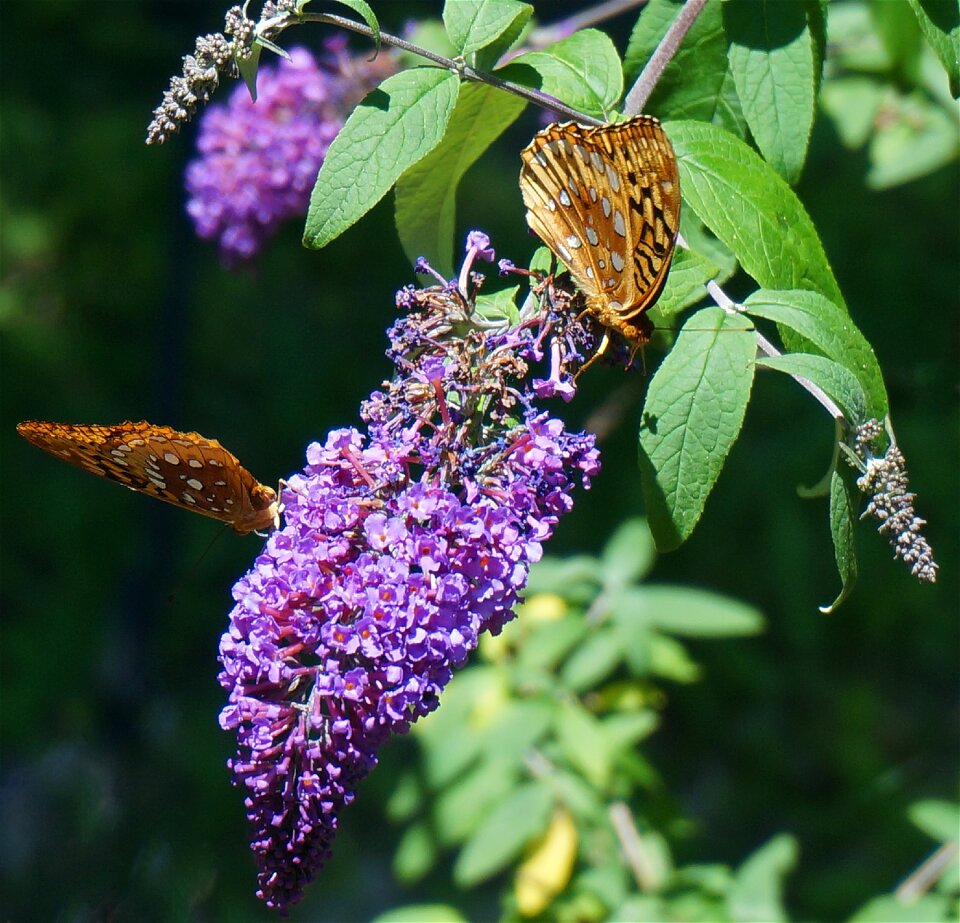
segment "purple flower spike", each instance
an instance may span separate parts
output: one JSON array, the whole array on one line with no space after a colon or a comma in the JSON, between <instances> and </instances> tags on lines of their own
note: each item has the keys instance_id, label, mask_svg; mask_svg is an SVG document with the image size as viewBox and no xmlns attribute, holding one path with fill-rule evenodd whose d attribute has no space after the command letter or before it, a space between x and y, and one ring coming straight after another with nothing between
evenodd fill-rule
<instances>
[{"instance_id":1,"label":"purple flower spike","mask_svg":"<svg viewBox=\"0 0 960 923\"><path fill-rule=\"evenodd\" d=\"M187 210L201 239L217 239L224 262L234 263L252 258L285 220L305 214L312 186L327 150L353 106L397 67L388 53L380 55L373 61L349 54L341 40L329 40L318 62L306 48L291 48L289 60L281 59L276 67L264 66L258 74L258 99L254 103L245 86L237 86L226 105L211 105L202 117L197 144L199 157L191 162L186 171Z\"/></svg>"},{"instance_id":2,"label":"purple flower spike","mask_svg":"<svg viewBox=\"0 0 960 923\"><path fill-rule=\"evenodd\" d=\"M592 436L567 432L562 422L535 408L535 396L524 385L531 330L491 334L478 327L462 337L451 335L449 317L468 324L474 297L447 285L402 290L406 313L391 329L391 353L399 372L362 406L367 430L341 429L307 448L307 464L283 492L285 527L273 533L250 571L235 585L230 627L221 640L221 683L230 693L220 724L237 732L238 752L231 764L235 783L243 787L259 866L259 895L269 907L282 910L295 901L329 856L341 808L352 801L357 782L376 765L379 745L434 709L455 668L464 664L483 631L497 633L511 617L529 573L561 516L572 507L571 493L577 481L587 486L600 465Z\"/></svg>"}]
</instances>

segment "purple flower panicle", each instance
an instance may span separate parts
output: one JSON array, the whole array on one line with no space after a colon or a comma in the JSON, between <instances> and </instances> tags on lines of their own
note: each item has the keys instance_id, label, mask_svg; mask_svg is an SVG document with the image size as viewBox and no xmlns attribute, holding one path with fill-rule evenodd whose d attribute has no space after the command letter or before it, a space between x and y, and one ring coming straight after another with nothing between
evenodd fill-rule
<instances>
[{"instance_id":1,"label":"purple flower panicle","mask_svg":"<svg viewBox=\"0 0 960 923\"><path fill-rule=\"evenodd\" d=\"M361 412L368 430L340 429L308 447L305 471L292 477L283 493L285 527L271 535L253 567L235 586L230 629L221 638L221 683L231 693L220 723L238 734L238 754L231 764L235 782L244 787L259 865L259 895L268 906L282 910L295 900L328 857L340 809L352 800L357 782L376 765L379 745L434 709L455 667L463 665L484 630L497 633L511 617L532 563L538 560L561 515L570 509L572 488L599 470L592 436L568 432L563 423L534 406L534 397L522 383L536 334L533 329L448 335L452 322L473 316L473 301L454 282L419 290L403 289L397 301L409 311L391 330L391 353L399 373L366 401ZM472 237L462 279L477 256L493 259L488 242Z\"/></svg>"},{"instance_id":2,"label":"purple flower panicle","mask_svg":"<svg viewBox=\"0 0 960 923\"><path fill-rule=\"evenodd\" d=\"M186 172L187 210L201 239L217 239L222 257L228 264L252 258L285 220L305 214L316 175L328 148L353 106L397 67L389 54L380 55L373 61L349 54L340 36L329 40L318 60L305 48L291 48L289 60L281 59L275 67L263 66L258 75L258 100L254 102L245 86L237 86L225 105L210 105L202 117L197 144L199 156L189 164Z\"/></svg>"}]
</instances>

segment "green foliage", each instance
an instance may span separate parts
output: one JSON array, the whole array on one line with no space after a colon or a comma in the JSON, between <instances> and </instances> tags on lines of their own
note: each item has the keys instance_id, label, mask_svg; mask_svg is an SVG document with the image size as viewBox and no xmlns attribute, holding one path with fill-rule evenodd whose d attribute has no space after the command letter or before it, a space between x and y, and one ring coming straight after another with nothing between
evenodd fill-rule
<instances>
[{"instance_id":1,"label":"green foliage","mask_svg":"<svg viewBox=\"0 0 960 923\"><path fill-rule=\"evenodd\" d=\"M722 4L711 0L691 28L676 55L672 58L652 94L648 108L664 117L712 122L741 138L746 137L747 127L728 60L729 41L724 28ZM624 70L629 80L635 79L656 48L679 11L681 4L678 0L652 0L644 8L633 29L624 60Z\"/></svg>"},{"instance_id":2,"label":"green foliage","mask_svg":"<svg viewBox=\"0 0 960 923\"><path fill-rule=\"evenodd\" d=\"M823 89L822 107L833 120L844 144L853 151L866 145L871 166L867 179L872 188L882 189L906 183L956 161L960 153L960 116L955 99L960 91L958 72L960 53L960 8L950 0L897 0L893 2L843 4L830 13L830 31L835 50L828 62L828 78Z\"/></svg>"},{"instance_id":3,"label":"green foliage","mask_svg":"<svg viewBox=\"0 0 960 923\"><path fill-rule=\"evenodd\" d=\"M412 263L420 256L426 257L437 271L449 276L453 273L453 249L456 226L455 206L457 189L465 173L525 108L525 101L485 85L467 84L461 89L446 132L438 145L402 175L396 185L396 225L405 251Z\"/></svg>"},{"instance_id":4,"label":"green foliage","mask_svg":"<svg viewBox=\"0 0 960 923\"><path fill-rule=\"evenodd\" d=\"M888 402L881 371L874 352L859 329L852 323L848 314L818 293L800 290L775 292L762 289L751 294L744 302L745 312L753 317L760 317L777 322L782 328L788 328L805 341L810 343L823 355L833 360L857 380L860 386L859 415L849 414L847 419L857 424L870 417L881 419L888 413Z\"/></svg>"},{"instance_id":5,"label":"green foliage","mask_svg":"<svg viewBox=\"0 0 960 923\"><path fill-rule=\"evenodd\" d=\"M737 871L727 898L727 903L730 919L739 923L750 923L761 920L771 923L785 923L788 917L782 903L783 877L795 868L798 856L798 846L794 838L786 835L779 835L767 843L746 859Z\"/></svg>"},{"instance_id":6,"label":"green foliage","mask_svg":"<svg viewBox=\"0 0 960 923\"><path fill-rule=\"evenodd\" d=\"M960 827L960 805L943 801L932 800L915 803L909 811L910 819L916 826L940 843L947 844L955 841Z\"/></svg>"},{"instance_id":7,"label":"green foliage","mask_svg":"<svg viewBox=\"0 0 960 923\"><path fill-rule=\"evenodd\" d=\"M718 278L720 274L719 268L705 256L694 249L679 249L674 255L665 289L652 310L651 317L658 321L665 321L679 314L685 309L702 301L704 287L707 282Z\"/></svg>"},{"instance_id":8,"label":"green foliage","mask_svg":"<svg viewBox=\"0 0 960 923\"><path fill-rule=\"evenodd\" d=\"M743 318L729 316L718 308L706 308L692 315L681 330L674 347L651 379L645 402L639 442L641 470L650 525L660 550L673 550L691 534L742 425L752 385L756 347L751 325Z\"/></svg>"},{"instance_id":9,"label":"green foliage","mask_svg":"<svg viewBox=\"0 0 960 923\"><path fill-rule=\"evenodd\" d=\"M358 14L367 26L372 30L374 43L377 50L380 50L380 26L376 15L370 4L363 0L334 0L335 3L344 6ZM306 5L312 0L303 0L299 7L298 12L304 13Z\"/></svg>"},{"instance_id":10,"label":"green foliage","mask_svg":"<svg viewBox=\"0 0 960 923\"><path fill-rule=\"evenodd\" d=\"M389 77L354 110L330 147L322 164L311 199L304 236L305 245L319 248L329 243L363 216L386 194L404 172L428 154L441 142L457 101L460 83L454 75L436 68L414 68Z\"/></svg>"},{"instance_id":11,"label":"green foliage","mask_svg":"<svg viewBox=\"0 0 960 923\"><path fill-rule=\"evenodd\" d=\"M723 5L724 32L729 43L728 56L733 82L748 126L765 160L790 183L796 183L804 164L815 110L815 97L822 61L818 59L816 45L807 20L809 4L796 2L786 4L771 0L728 0Z\"/></svg>"},{"instance_id":12,"label":"green foliage","mask_svg":"<svg viewBox=\"0 0 960 923\"><path fill-rule=\"evenodd\" d=\"M607 120L613 115L623 92L622 66L614 45L607 35L595 29L584 29L552 45L549 52L531 52L518 56L503 71L503 76L523 82L523 68L532 68L540 77L539 88L545 93L558 98L585 114Z\"/></svg>"},{"instance_id":13,"label":"green foliage","mask_svg":"<svg viewBox=\"0 0 960 923\"><path fill-rule=\"evenodd\" d=\"M859 573L854 543L859 497L854 481L855 475L849 468L842 467L833 469L830 475L830 526L837 568L842 584L839 594L829 606L820 608L826 615L833 611L851 594Z\"/></svg>"},{"instance_id":14,"label":"green foliage","mask_svg":"<svg viewBox=\"0 0 960 923\"><path fill-rule=\"evenodd\" d=\"M799 353L792 353L787 355L758 359L757 364L764 368L784 372L794 377L800 377L808 380L825 392L839 407L846 419L862 421L870 418L866 413L866 400L861 386L853 373L837 362L818 355Z\"/></svg>"},{"instance_id":15,"label":"green foliage","mask_svg":"<svg viewBox=\"0 0 960 923\"><path fill-rule=\"evenodd\" d=\"M508 0L449 0L444 4L443 21L449 38L458 54L482 69L494 66L500 58L517 40L533 13L533 8L530 4Z\"/></svg>"},{"instance_id":16,"label":"green foliage","mask_svg":"<svg viewBox=\"0 0 960 923\"><path fill-rule=\"evenodd\" d=\"M721 129L705 122L668 122L666 126L678 158L684 200L704 223L736 256L742 268L762 287L774 289L800 288L816 291L842 306L843 300L813 223L795 193L764 161L743 142Z\"/></svg>"},{"instance_id":17,"label":"green foliage","mask_svg":"<svg viewBox=\"0 0 960 923\"><path fill-rule=\"evenodd\" d=\"M658 913L672 907L673 894L689 898L687 869L675 869L667 842L647 815L660 787L640 748L660 724L659 712L665 693L658 684L676 679L671 663L682 660L696 668L679 637L719 638L752 635L763 627L759 612L743 604L702 590L640 583L654 561L644 523L628 519L609 540L601 558L545 559L531 573L532 592L515 622L482 643L482 662L461 672L446 689L443 707L414 728L422 753L422 766L406 772L397 788L419 792L394 866L411 880L422 878L450 847L457 851L453 874L462 886L471 887L510 868L545 836L557 808L570 813L577 831L579 866L572 880L563 882L554 912L562 918L565 906L588 895L608 915L640 895L621 854L627 831L610 820L627 805L634 814L630 821L653 861L646 875L657 879ZM782 848L770 843L737 872L726 877L724 888L732 907L771 905L775 889L770 882L787 870ZM730 919L747 919L736 909Z\"/></svg>"}]
</instances>

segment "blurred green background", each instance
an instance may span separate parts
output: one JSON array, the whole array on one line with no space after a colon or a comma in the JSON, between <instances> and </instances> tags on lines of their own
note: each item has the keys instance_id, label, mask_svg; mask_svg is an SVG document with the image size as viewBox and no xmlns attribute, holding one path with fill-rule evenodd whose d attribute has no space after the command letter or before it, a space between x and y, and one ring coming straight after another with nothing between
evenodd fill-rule
<instances>
[{"instance_id":1,"label":"blurred green background","mask_svg":"<svg viewBox=\"0 0 960 923\"><path fill-rule=\"evenodd\" d=\"M18 439L13 426L23 418L102 423L146 419L218 437L265 483L299 469L307 442L356 419L357 404L388 373L383 332L393 317L393 292L415 279L397 241L388 201L323 253L304 251L295 222L277 237L255 268L231 274L220 267L213 246L196 241L183 211L182 173L191 153L192 131L157 149L142 144L150 112L196 34L219 30L223 9L216 3L42 1L0 4L2 328L2 638L0 916L5 920L238 920L270 918L257 902L240 794L227 783L232 738L218 729L217 645L230 607L229 587L257 553L259 540L136 496L57 462ZM937 586L917 586L868 525L860 533L861 579L853 598L830 618L816 612L838 589L823 502L798 500L795 487L818 481L829 460L833 427L813 403L781 376L760 376L743 433L692 541L658 563L653 578L717 590L753 603L767 615L768 631L755 639L692 645L706 672L702 683L672 689L661 727L646 751L698 833L680 848L684 860L736 862L774 833L787 829L801 841L800 869L790 878L788 904L799 919L841 920L874 893L891 889L933 846L903 816L921 798L955 798L957 777L958 553L957 315L960 189L955 165L884 192L867 188L868 156L843 149L829 120L819 117L800 194L815 222L856 321L874 346L886 376L898 436L941 568ZM389 862L399 834L382 820L393 773L418 758L413 741L393 743L343 819L334 859L291 917L296 920L362 920L399 903L447 899L479 920L496 916L495 891L457 894L442 872L411 891L393 881ZM604 437L604 471L557 532L551 553L595 552L624 516L643 512L633 457L643 377L597 367L564 415L576 426L611 412L618 421ZM532 251L516 183L519 149L540 124L531 110L469 174L460 199L461 235L474 226L491 233L498 253L522 264ZM440 4L382 3L375 6L389 29ZM322 28L287 33L286 43L320 44ZM632 18L625 15L608 27L622 49Z\"/></svg>"}]
</instances>

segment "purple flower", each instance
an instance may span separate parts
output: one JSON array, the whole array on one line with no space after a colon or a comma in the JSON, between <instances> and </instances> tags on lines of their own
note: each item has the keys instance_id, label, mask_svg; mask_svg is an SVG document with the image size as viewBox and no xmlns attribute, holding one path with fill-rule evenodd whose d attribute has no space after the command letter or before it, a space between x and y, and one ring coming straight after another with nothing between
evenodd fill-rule
<instances>
[{"instance_id":1,"label":"purple flower","mask_svg":"<svg viewBox=\"0 0 960 923\"><path fill-rule=\"evenodd\" d=\"M285 220L305 214L316 175L328 148L353 106L397 67L388 53L373 60L349 54L340 38L328 40L318 61L304 48L290 49L290 60L281 59L276 67L264 66L258 74L258 100L254 102L245 86L237 86L226 105L211 105L202 117L197 144L199 156L189 164L186 173L187 209L199 237L218 240L224 262L233 263L253 257Z\"/></svg>"},{"instance_id":2,"label":"purple flower","mask_svg":"<svg viewBox=\"0 0 960 923\"><path fill-rule=\"evenodd\" d=\"M231 764L235 783L244 787L259 867L259 895L269 907L282 909L294 901L329 856L341 808L353 799L357 782L376 765L380 744L435 708L454 668L463 664L485 630L496 634L511 617L529 572L560 518L572 506L571 493L578 480L587 486L599 463L592 436L567 432L563 423L536 407L522 354L546 334L531 319L524 328L492 333L481 326L455 337L444 319L471 317L474 294L448 284L401 292L408 313L391 329L391 353L399 372L362 406L366 430L342 429L309 446L304 472L291 477L283 494L285 527L271 535L251 570L235 586L231 625L221 640L221 683L230 693L220 724L238 734L238 754ZM460 279L470 278L470 264L477 255L492 259L489 242L472 236Z\"/></svg>"}]
</instances>

